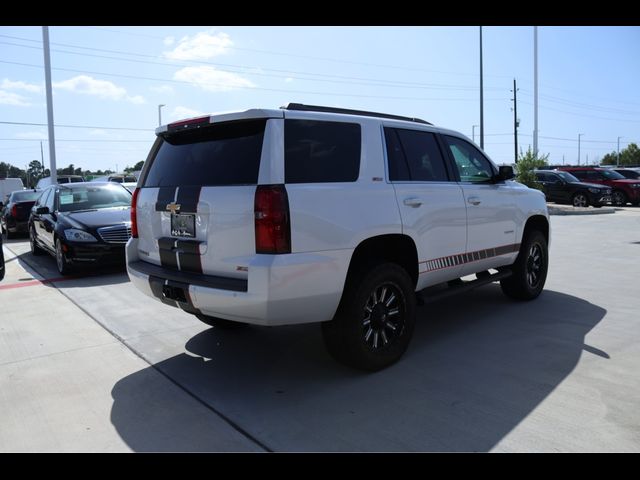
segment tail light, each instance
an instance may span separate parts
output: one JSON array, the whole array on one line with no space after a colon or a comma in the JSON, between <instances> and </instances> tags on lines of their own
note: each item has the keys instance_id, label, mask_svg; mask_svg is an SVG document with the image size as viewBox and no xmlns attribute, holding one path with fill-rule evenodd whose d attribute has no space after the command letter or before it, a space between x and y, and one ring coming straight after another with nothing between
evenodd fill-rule
<instances>
[{"instance_id":1,"label":"tail light","mask_svg":"<svg viewBox=\"0 0 640 480\"><path fill-rule=\"evenodd\" d=\"M17 210L17 206L18 205L14 204L11 209L11 216L15 218L19 217L18 216Z\"/></svg>"},{"instance_id":2,"label":"tail light","mask_svg":"<svg viewBox=\"0 0 640 480\"><path fill-rule=\"evenodd\" d=\"M287 194L284 185L259 185L256 190L254 206L255 222L255 239L256 253L263 254L283 254L291 252L290 215Z\"/></svg>"},{"instance_id":3,"label":"tail light","mask_svg":"<svg viewBox=\"0 0 640 480\"><path fill-rule=\"evenodd\" d=\"M133 238L138 238L137 219L136 212L137 200L140 189L136 188L133 193L131 207L131 233Z\"/></svg>"}]
</instances>

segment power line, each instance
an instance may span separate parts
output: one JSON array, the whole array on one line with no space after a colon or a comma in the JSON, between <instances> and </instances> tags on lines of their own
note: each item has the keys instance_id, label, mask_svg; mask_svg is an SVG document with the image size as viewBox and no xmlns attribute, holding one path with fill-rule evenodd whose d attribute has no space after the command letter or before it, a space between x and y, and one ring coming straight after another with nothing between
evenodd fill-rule
<instances>
[{"instance_id":1,"label":"power line","mask_svg":"<svg viewBox=\"0 0 640 480\"><path fill-rule=\"evenodd\" d=\"M154 132L154 129L133 128L123 127L113 127L99 126L77 125L72 125L54 124L55 127L68 128L96 129L109 130L139 131ZM0 124L15 125L40 126L47 126L46 123L17 122L5 121L0 121Z\"/></svg>"},{"instance_id":2,"label":"power line","mask_svg":"<svg viewBox=\"0 0 640 480\"><path fill-rule=\"evenodd\" d=\"M617 118L604 117L573 112L546 106L540 106L541 109L559 112L574 116L594 118L606 120L610 121L614 121L632 123L640 123L640 120L621 119ZM533 105L532 103L521 101L521 103L528 105Z\"/></svg>"},{"instance_id":3,"label":"power line","mask_svg":"<svg viewBox=\"0 0 640 480\"><path fill-rule=\"evenodd\" d=\"M359 98L371 98L401 100L436 101L475 101L475 98L437 98L415 97L369 95L360 94L295 90L270 88L250 86L234 85L233 88L280 93L286 93L290 95L302 94ZM193 82L181 80L167 79L153 77L149 77L82 70L57 67L51 70L71 72L74 73L100 75L112 77L181 84L196 85L206 85L226 88L228 85L206 82ZM19 62L15 62L0 60L0 63L36 68L43 68L39 65L30 64ZM485 99L485 100L502 101L503 98Z\"/></svg>"},{"instance_id":4,"label":"power line","mask_svg":"<svg viewBox=\"0 0 640 480\"><path fill-rule=\"evenodd\" d=\"M63 142L90 142L113 143L145 143L149 144L151 142L148 140L125 140L103 139L57 139L56 137L56 142L60 141ZM49 141L45 138L31 139L21 138L0 138L0 141L35 141L39 142L42 141L44 142Z\"/></svg>"}]
</instances>

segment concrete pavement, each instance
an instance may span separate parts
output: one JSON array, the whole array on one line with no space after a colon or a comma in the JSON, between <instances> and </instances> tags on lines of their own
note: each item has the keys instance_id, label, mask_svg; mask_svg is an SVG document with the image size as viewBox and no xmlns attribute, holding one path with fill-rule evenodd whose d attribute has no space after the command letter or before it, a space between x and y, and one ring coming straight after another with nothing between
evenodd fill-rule
<instances>
[{"instance_id":1,"label":"concrete pavement","mask_svg":"<svg viewBox=\"0 0 640 480\"><path fill-rule=\"evenodd\" d=\"M546 290L537 301L521 303L508 300L494 284L419 308L415 336L405 357L391 368L371 375L338 366L325 352L317 325L220 331L205 326L190 315L145 297L131 286L123 272L21 287L39 274L47 278L58 278L53 257L31 257L26 240L8 242L4 247L9 261L7 277L0 285L0 451L250 451L640 451L640 377L636 374L640 358L639 285L640 209L627 208L610 215L552 217L551 265Z\"/></svg>"}]
</instances>

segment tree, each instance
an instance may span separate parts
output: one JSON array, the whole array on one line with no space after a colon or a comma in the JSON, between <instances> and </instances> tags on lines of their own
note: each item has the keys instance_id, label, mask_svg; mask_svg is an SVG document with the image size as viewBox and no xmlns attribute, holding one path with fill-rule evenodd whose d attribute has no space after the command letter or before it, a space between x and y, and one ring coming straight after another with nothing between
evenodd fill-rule
<instances>
[{"instance_id":1,"label":"tree","mask_svg":"<svg viewBox=\"0 0 640 480\"><path fill-rule=\"evenodd\" d=\"M617 151L612 152L605 155L601 163L603 165L618 165L622 166L631 165L640 165L640 149L636 143L630 143L627 147L620 151L619 160L618 164L618 155Z\"/></svg>"},{"instance_id":2,"label":"tree","mask_svg":"<svg viewBox=\"0 0 640 480\"><path fill-rule=\"evenodd\" d=\"M129 167L127 166L124 170L125 173L129 173L133 171L140 171L142 168L144 164L144 161L140 161L133 166L134 167Z\"/></svg>"},{"instance_id":3,"label":"tree","mask_svg":"<svg viewBox=\"0 0 640 480\"><path fill-rule=\"evenodd\" d=\"M29 176L34 185L38 180L43 177L44 171L44 167L38 160L34 160L29 163L28 168L28 172Z\"/></svg>"},{"instance_id":4,"label":"tree","mask_svg":"<svg viewBox=\"0 0 640 480\"><path fill-rule=\"evenodd\" d=\"M531 188L542 190L542 186L536 179L534 172L535 169L548 165L548 160L549 154L536 156L530 146L524 155L521 150L516 167L516 179L517 181L526 185Z\"/></svg>"}]
</instances>

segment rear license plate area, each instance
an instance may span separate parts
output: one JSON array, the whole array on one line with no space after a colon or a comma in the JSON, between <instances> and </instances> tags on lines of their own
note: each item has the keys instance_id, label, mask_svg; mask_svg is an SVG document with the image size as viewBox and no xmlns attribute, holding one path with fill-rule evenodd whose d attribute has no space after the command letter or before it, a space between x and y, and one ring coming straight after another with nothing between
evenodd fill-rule
<instances>
[{"instance_id":1,"label":"rear license plate area","mask_svg":"<svg viewBox=\"0 0 640 480\"><path fill-rule=\"evenodd\" d=\"M195 238L195 214L177 214L171 213L171 235L174 236L190 238Z\"/></svg>"}]
</instances>

